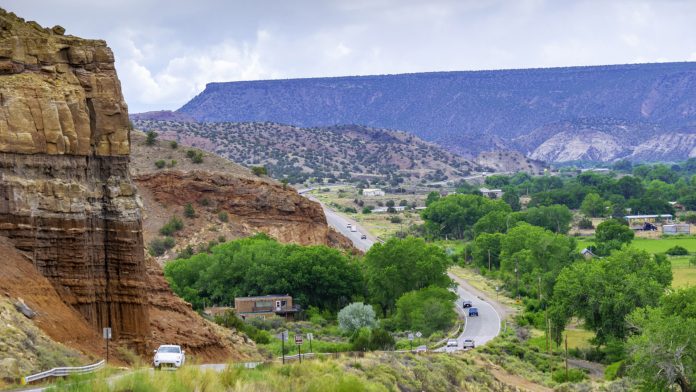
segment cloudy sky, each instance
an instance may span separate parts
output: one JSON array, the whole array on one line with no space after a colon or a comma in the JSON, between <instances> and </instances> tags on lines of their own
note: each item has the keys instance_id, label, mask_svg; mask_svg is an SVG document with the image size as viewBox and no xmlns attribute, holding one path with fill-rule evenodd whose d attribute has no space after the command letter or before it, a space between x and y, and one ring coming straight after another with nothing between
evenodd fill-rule
<instances>
[{"instance_id":1,"label":"cloudy sky","mask_svg":"<svg viewBox=\"0 0 696 392\"><path fill-rule=\"evenodd\" d=\"M617 1L525 0L347 0L341 1L271 0L2 0L1 6L29 20L35 20L45 26L62 25L72 35L106 39L116 54L117 68L131 112L178 108L202 90L207 82L263 79L437 71L540 67L696 60L696 0Z\"/></svg>"}]
</instances>

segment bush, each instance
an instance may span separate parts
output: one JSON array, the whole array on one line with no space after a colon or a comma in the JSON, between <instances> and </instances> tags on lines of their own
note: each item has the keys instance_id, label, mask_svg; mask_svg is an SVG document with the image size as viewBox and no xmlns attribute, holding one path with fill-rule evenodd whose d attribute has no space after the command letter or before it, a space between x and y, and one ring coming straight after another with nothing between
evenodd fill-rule
<instances>
[{"instance_id":1,"label":"bush","mask_svg":"<svg viewBox=\"0 0 696 392\"><path fill-rule=\"evenodd\" d=\"M194 218L196 215L195 211L191 203L187 203L184 208L184 213L185 217L190 218Z\"/></svg>"},{"instance_id":2,"label":"bush","mask_svg":"<svg viewBox=\"0 0 696 392\"><path fill-rule=\"evenodd\" d=\"M182 220L175 216L174 216L159 230L160 234L167 236L173 235L174 233L183 229L184 225Z\"/></svg>"},{"instance_id":3,"label":"bush","mask_svg":"<svg viewBox=\"0 0 696 392\"><path fill-rule=\"evenodd\" d=\"M165 237L164 239L160 238L154 239L156 240L151 241L148 247L149 254L153 256L161 256L169 249L173 248L175 244L174 238L170 237Z\"/></svg>"},{"instance_id":4,"label":"bush","mask_svg":"<svg viewBox=\"0 0 696 392\"><path fill-rule=\"evenodd\" d=\"M371 331L369 346L369 350L380 350L389 351L394 349L396 344L395 340L387 330L380 328L376 328Z\"/></svg>"},{"instance_id":5,"label":"bush","mask_svg":"<svg viewBox=\"0 0 696 392\"><path fill-rule=\"evenodd\" d=\"M189 258L194 255L194 251L191 245L188 245L187 247L178 254L176 258L179 259L184 259Z\"/></svg>"},{"instance_id":6,"label":"bush","mask_svg":"<svg viewBox=\"0 0 696 392\"><path fill-rule=\"evenodd\" d=\"M593 229L594 227L591 219L587 218L582 218L578 223L578 228L581 229Z\"/></svg>"},{"instance_id":7,"label":"bush","mask_svg":"<svg viewBox=\"0 0 696 392\"><path fill-rule=\"evenodd\" d=\"M681 219L685 222L691 224L696 224L696 213L694 213L692 212L682 216Z\"/></svg>"},{"instance_id":8,"label":"bush","mask_svg":"<svg viewBox=\"0 0 696 392\"><path fill-rule=\"evenodd\" d=\"M386 206L389 207L393 207L395 206L395 202L393 200L389 200L386 202Z\"/></svg>"},{"instance_id":9,"label":"bush","mask_svg":"<svg viewBox=\"0 0 696 392\"><path fill-rule=\"evenodd\" d=\"M352 334L364 327L371 328L375 327L377 323L375 316L375 312L372 306L357 302L348 305L339 311L338 316L338 321L340 329L347 334Z\"/></svg>"},{"instance_id":10,"label":"bush","mask_svg":"<svg viewBox=\"0 0 696 392\"><path fill-rule=\"evenodd\" d=\"M580 382L586 379L587 375L583 371L579 369L568 369L568 374L566 378L566 373L565 369L560 369L553 372L552 377L553 380L558 383L563 383L567 382L574 383Z\"/></svg>"},{"instance_id":11,"label":"bush","mask_svg":"<svg viewBox=\"0 0 696 392\"><path fill-rule=\"evenodd\" d=\"M681 256L688 255L689 253L687 249L681 246L677 245L665 251L667 254L673 256Z\"/></svg>"},{"instance_id":12,"label":"bush","mask_svg":"<svg viewBox=\"0 0 696 392\"><path fill-rule=\"evenodd\" d=\"M267 171L266 167L262 166L255 166L251 168L253 174L257 175L255 176L260 176L267 175Z\"/></svg>"},{"instance_id":13,"label":"bush","mask_svg":"<svg viewBox=\"0 0 696 392\"><path fill-rule=\"evenodd\" d=\"M400 200L399 205L400 206L408 206L408 201L406 200L402 200L404 199Z\"/></svg>"},{"instance_id":14,"label":"bush","mask_svg":"<svg viewBox=\"0 0 696 392\"><path fill-rule=\"evenodd\" d=\"M394 316L394 320L397 327L401 330L420 331L425 337L429 336L434 332L450 328L454 323L456 319L456 313L453 307L453 302L458 296L445 288L432 286L427 288L408 292L402 295L396 302L396 312Z\"/></svg>"},{"instance_id":15,"label":"bush","mask_svg":"<svg viewBox=\"0 0 696 392\"><path fill-rule=\"evenodd\" d=\"M396 224L402 223L402 219L400 217L396 216L392 216L391 218L390 216L390 222Z\"/></svg>"},{"instance_id":16,"label":"bush","mask_svg":"<svg viewBox=\"0 0 696 392\"><path fill-rule=\"evenodd\" d=\"M612 381L618 378L623 377L625 370L625 363L622 359L621 361L616 362L609 365L605 369L605 380Z\"/></svg>"},{"instance_id":17,"label":"bush","mask_svg":"<svg viewBox=\"0 0 696 392\"><path fill-rule=\"evenodd\" d=\"M224 211L222 211L218 213L218 217L221 222L228 222L229 218L228 213Z\"/></svg>"},{"instance_id":18,"label":"bush","mask_svg":"<svg viewBox=\"0 0 696 392\"><path fill-rule=\"evenodd\" d=\"M149 131L146 135L146 145L151 146L155 144L157 139L157 133L153 131Z\"/></svg>"},{"instance_id":19,"label":"bush","mask_svg":"<svg viewBox=\"0 0 696 392\"><path fill-rule=\"evenodd\" d=\"M166 166L166 162L163 160L158 160L156 161L155 162L155 166L159 169L161 169L165 167Z\"/></svg>"},{"instance_id":20,"label":"bush","mask_svg":"<svg viewBox=\"0 0 696 392\"><path fill-rule=\"evenodd\" d=\"M186 154L188 158L189 158L193 161L191 162L198 164L203 162L203 155L202 151L198 150L189 149Z\"/></svg>"},{"instance_id":21,"label":"bush","mask_svg":"<svg viewBox=\"0 0 696 392\"><path fill-rule=\"evenodd\" d=\"M372 213L372 209L374 209L370 206L367 206L363 208L362 211L363 214L370 214Z\"/></svg>"},{"instance_id":22,"label":"bush","mask_svg":"<svg viewBox=\"0 0 696 392\"><path fill-rule=\"evenodd\" d=\"M355 332L351 337L350 341L352 346L352 351L367 351L370 345L371 331L369 327L364 327L355 331Z\"/></svg>"},{"instance_id":23,"label":"bush","mask_svg":"<svg viewBox=\"0 0 696 392\"><path fill-rule=\"evenodd\" d=\"M692 256L689 260L689 264L692 266L696 267L696 255Z\"/></svg>"},{"instance_id":24,"label":"bush","mask_svg":"<svg viewBox=\"0 0 696 392\"><path fill-rule=\"evenodd\" d=\"M178 142L176 141L171 141L170 143L170 147L173 149L177 149L178 147Z\"/></svg>"}]
</instances>

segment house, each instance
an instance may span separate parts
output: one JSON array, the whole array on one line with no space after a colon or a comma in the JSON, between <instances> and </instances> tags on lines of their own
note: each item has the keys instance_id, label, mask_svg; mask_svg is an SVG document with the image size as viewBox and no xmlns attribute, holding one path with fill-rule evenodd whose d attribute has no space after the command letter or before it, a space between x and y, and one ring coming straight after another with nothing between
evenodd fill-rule
<instances>
[{"instance_id":1,"label":"house","mask_svg":"<svg viewBox=\"0 0 696 392\"><path fill-rule=\"evenodd\" d=\"M372 210L373 213L387 213L390 207L377 207ZM394 206L393 208L395 212L401 212L405 211L406 207L404 206Z\"/></svg>"},{"instance_id":2,"label":"house","mask_svg":"<svg viewBox=\"0 0 696 392\"><path fill-rule=\"evenodd\" d=\"M503 193L504 192L500 189L496 189L480 188L479 190L483 196L485 196L491 199L498 199L502 197Z\"/></svg>"},{"instance_id":3,"label":"house","mask_svg":"<svg viewBox=\"0 0 696 392\"><path fill-rule=\"evenodd\" d=\"M300 307L293 304L293 298L289 295L264 295L266 296L246 297L239 297L235 298L235 308L237 315L243 319L252 318L271 318L277 316L283 317L291 320L295 318L295 314L300 311Z\"/></svg>"},{"instance_id":4,"label":"house","mask_svg":"<svg viewBox=\"0 0 696 392\"><path fill-rule=\"evenodd\" d=\"M650 215L628 215L624 217L630 227L635 230L642 230L648 227L655 227L654 224L657 223L672 223L673 217L671 214L652 214Z\"/></svg>"},{"instance_id":5,"label":"house","mask_svg":"<svg viewBox=\"0 0 696 392\"><path fill-rule=\"evenodd\" d=\"M366 197L368 197L385 196L385 192L383 190L375 188L365 188L367 189L363 189L362 195Z\"/></svg>"},{"instance_id":6,"label":"house","mask_svg":"<svg viewBox=\"0 0 696 392\"><path fill-rule=\"evenodd\" d=\"M587 248L585 248L580 252L583 257L587 260L591 259L595 257L594 253L589 249Z\"/></svg>"}]
</instances>

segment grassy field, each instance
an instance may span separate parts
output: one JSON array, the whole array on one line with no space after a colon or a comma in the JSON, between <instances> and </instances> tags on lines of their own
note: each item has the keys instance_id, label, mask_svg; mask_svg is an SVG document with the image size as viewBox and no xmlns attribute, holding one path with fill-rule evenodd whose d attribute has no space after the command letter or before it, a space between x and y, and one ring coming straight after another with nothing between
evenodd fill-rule
<instances>
[{"instance_id":1,"label":"grassy field","mask_svg":"<svg viewBox=\"0 0 696 392\"><path fill-rule=\"evenodd\" d=\"M696 253L696 236L690 236L688 237L680 237L656 239L636 238L632 241L631 245L636 248L645 250L651 253L665 253L668 249L678 245L685 248L692 253ZM594 243L594 239L588 239L584 238L582 239L578 239L578 249L583 249Z\"/></svg>"},{"instance_id":2,"label":"grassy field","mask_svg":"<svg viewBox=\"0 0 696 392\"><path fill-rule=\"evenodd\" d=\"M392 214L386 213L378 213L362 214L362 207L355 203L355 200L361 200L364 206L378 207L379 203L384 204L391 199L397 206L401 200L406 200L410 206L414 201L418 207L424 205L425 195L415 194L390 194L380 197L364 197L358 193L356 188L349 186L318 189L313 191L310 194L327 206L344 214L355 220L373 235L385 240L413 225L422 224L423 222L418 211L406 211ZM358 213L345 212L343 208L354 208Z\"/></svg>"}]
</instances>

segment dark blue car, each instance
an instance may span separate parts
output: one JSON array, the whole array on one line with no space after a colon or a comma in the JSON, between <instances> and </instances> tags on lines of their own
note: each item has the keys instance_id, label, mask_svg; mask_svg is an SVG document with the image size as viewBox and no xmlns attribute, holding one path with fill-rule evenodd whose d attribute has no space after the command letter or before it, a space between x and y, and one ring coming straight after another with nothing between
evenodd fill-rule
<instances>
[{"instance_id":1,"label":"dark blue car","mask_svg":"<svg viewBox=\"0 0 696 392\"><path fill-rule=\"evenodd\" d=\"M478 309L474 307L470 307L468 311L468 316L471 317L477 317L478 315Z\"/></svg>"}]
</instances>

